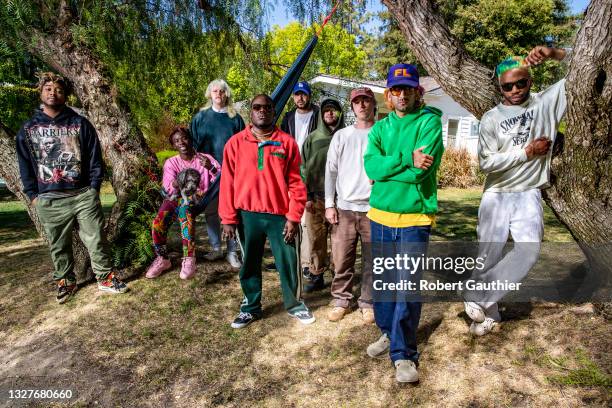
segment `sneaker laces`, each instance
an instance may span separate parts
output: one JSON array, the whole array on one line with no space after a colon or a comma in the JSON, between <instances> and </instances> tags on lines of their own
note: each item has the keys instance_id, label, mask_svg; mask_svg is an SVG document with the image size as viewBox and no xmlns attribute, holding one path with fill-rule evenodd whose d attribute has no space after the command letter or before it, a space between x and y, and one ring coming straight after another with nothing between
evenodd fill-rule
<instances>
[{"instance_id":1,"label":"sneaker laces","mask_svg":"<svg viewBox=\"0 0 612 408\"><path fill-rule=\"evenodd\" d=\"M236 317L239 319L252 319L253 317L251 313L245 312L239 312L238 316Z\"/></svg>"},{"instance_id":2,"label":"sneaker laces","mask_svg":"<svg viewBox=\"0 0 612 408\"><path fill-rule=\"evenodd\" d=\"M160 267L165 260L163 257L159 256L154 260L154 261L152 266L158 268L156 267Z\"/></svg>"},{"instance_id":3,"label":"sneaker laces","mask_svg":"<svg viewBox=\"0 0 612 408\"><path fill-rule=\"evenodd\" d=\"M299 317L310 317L310 312L308 311L299 311L294 313L294 316Z\"/></svg>"}]
</instances>

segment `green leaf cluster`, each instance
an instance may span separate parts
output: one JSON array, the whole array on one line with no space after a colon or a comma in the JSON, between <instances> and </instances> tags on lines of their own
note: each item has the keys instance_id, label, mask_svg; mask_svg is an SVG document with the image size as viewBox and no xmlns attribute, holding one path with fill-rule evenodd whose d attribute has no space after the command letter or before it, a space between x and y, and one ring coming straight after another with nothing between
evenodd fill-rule
<instances>
[{"instance_id":1,"label":"green leaf cluster","mask_svg":"<svg viewBox=\"0 0 612 408\"><path fill-rule=\"evenodd\" d=\"M23 122L29 119L33 112L37 107L39 103L39 97L37 89L23 86L0 85L0 116L2 123L14 132L17 132Z\"/></svg>"},{"instance_id":2,"label":"green leaf cluster","mask_svg":"<svg viewBox=\"0 0 612 408\"><path fill-rule=\"evenodd\" d=\"M161 189L160 183L143 176L136 185L118 222L118 234L111 247L113 264L119 269L131 265L137 267L143 266L151 262L155 256L153 249L153 245L151 233L151 224L157 213L158 208L161 202L161 195L155 193Z\"/></svg>"}]
</instances>

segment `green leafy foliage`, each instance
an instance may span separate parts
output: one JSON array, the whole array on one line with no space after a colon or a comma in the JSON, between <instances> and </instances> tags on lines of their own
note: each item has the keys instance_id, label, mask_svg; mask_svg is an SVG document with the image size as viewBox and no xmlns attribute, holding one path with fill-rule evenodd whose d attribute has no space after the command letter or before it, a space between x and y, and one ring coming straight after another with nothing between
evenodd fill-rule
<instances>
[{"instance_id":1,"label":"green leafy foliage","mask_svg":"<svg viewBox=\"0 0 612 408\"><path fill-rule=\"evenodd\" d=\"M5 125L15 133L19 128L31 115L38 105L39 101L38 91L32 88L20 86L6 86L0 86L0 118Z\"/></svg>"},{"instance_id":2,"label":"green leafy foliage","mask_svg":"<svg viewBox=\"0 0 612 408\"><path fill-rule=\"evenodd\" d=\"M366 54L356 43L356 38L339 25L328 23L320 35L318 43L304 71L303 78L310 78L320 73L325 74L347 77L359 76L363 69L366 59ZM275 26L268 36L269 40L271 68L279 74L284 74L284 70L290 66L306 44L312 37L314 33L320 26L316 23L310 28L295 21L282 28Z\"/></svg>"},{"instance_id":3,"label":"green leafy foliage","mask_svg":"<svg viewBox=\"0 0 612 408\"><path fill-rule=\"evenodd\" d=\"M130 265L140 267L149 263L155 257L151 233L151 225L161 202L161 196L155 193L160 190L160 183L143 176L139 181L127 204L118 222L118 234L112 246L112 256L114 266L120 268Z\"/></svg>"},{"instance_id":4,"label":"green leafy foliage","mask_svg":"<svg viewBox=\"0 0 612 408\"><path fill-rule=\"evenodd\" d=\"M174 150L164 150L156 152L156 154L160 167L163 167L164 164L167 159L174 156L178 154L178 152Z\"/></svg>"}]
</instances>

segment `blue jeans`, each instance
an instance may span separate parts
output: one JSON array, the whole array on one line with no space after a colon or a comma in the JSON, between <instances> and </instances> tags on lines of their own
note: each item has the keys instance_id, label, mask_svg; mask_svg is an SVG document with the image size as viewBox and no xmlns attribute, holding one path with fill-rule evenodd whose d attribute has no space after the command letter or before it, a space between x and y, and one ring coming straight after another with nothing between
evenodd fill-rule
<instances>
[{"instance_id":1,"label":"blue jeans","mask_svg":"<svg viewBox=\"0 0 612 408\"><path fill-rule=\"evenodd\" d=\"M196 214L204 213L206 221L206 225L209 241L209 243L213 250L221 250L221 222L218 213L218 206L220 182L220 176L210 187L203 200L196 204ZM227 239L227 246L228 252L236 252L237 242L233 239Z\"/></svg>"},{"instance_id":2,"label":"blue jeans","mask_svg":"<svg viewBox=\"0 0 612 408\"><path fill-rule=\"evenodd\" d=\"M422 302L407 301L400 296L394 301L374 301L375 320L377 325L390 340L390 357L393 362L400 360L411 360L418 365L417 339L416 337L421 311ZM422 226L399 228L390 227L371 221L372 257L394 257L398 254L406 254L418 256L426 253L431 227L427 226ZM397 277L401 277L402 273L398 271ZM422 245L415 245L415 243L422 243ZM420 275L420 270L416 276Z\"/></svg>"}]
</instances>

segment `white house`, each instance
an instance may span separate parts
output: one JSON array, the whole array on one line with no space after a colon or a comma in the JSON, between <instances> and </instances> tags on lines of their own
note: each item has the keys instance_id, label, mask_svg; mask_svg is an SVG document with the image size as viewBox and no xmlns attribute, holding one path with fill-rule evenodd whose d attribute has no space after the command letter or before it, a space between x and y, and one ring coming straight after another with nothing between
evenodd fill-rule
<instances>
[{"instance_id":1,"label":"white house","mask_svg":"<svg viewBox=\"0 0 612 408\"><path fill-rule=\"evenodd\" d=\"M477 155L477 147L479 122L474 116L446 94L433 77L421 77L420 82L425 90L424 99L427 104L439 108L444 113L442 118L444 143L445 147L465 148L473 155ZM384 103L384 97L385 81L370 81L356 80L327 75L319 75L308 81L315 90L315 96L318 90L320 97L331 96L338 98L345 106L346 117L347 123L351 123L355 120L348 104L348 96L353 88L365 86L371 88L375 95L378 103L378 119L384 118L389 112Z\"/></svg>"}]
</instances>

